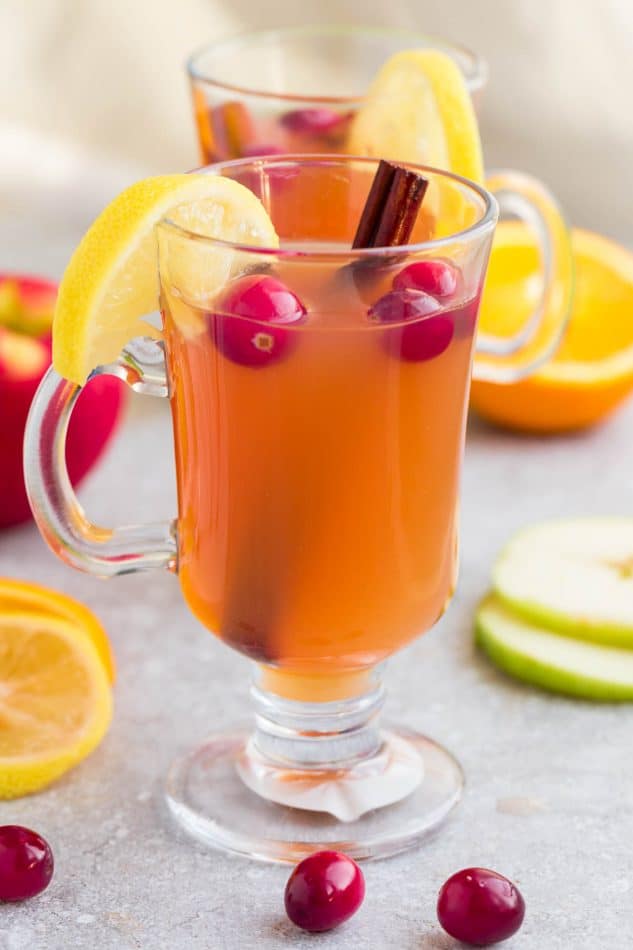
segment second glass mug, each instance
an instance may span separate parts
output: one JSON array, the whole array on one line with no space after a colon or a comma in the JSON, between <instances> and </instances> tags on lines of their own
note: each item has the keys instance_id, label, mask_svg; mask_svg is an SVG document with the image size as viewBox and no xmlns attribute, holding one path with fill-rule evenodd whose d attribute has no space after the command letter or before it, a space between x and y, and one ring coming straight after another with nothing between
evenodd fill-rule
<instances>
[{"instance_id":1,"label":"second glass mug","mask_svg":"<svg viewBox=\"0 0 633 950\"><path fill-rule=\"evenodd\" d=\"M448 54L460 68L474 103L478 106L487 78L487 67L482 59L466 48L414 30L355 26L321 25L304 27L291 27L249 32L214 42L192 55L187 64L201 155L204 164L238 158L291 153L344 153L350 123L379 69L394 53L414 48L433 48ZM380 157L413 160L412 156L385 155Z\"/></svg>"},{"instance_id":2,"label":"second glass mug","mask_svg":"<svg viewBox=\"0 0 633 950\"><path fill-rule=\"evenodd\" d=\"M80 388L49 370L34 400L25 437L25 481L38 527L55 554L73 567L103 577L158 568L178 573L184 599L201 622L230 646L255 661L255 730L215 735L174 764L167 781L167 802L180 824L204 843L258 858L293 861L327 845L361 858L387 856L416 844L449 814L461 795L462 773L452 755L431 740L402 726L381 727L377 718L385 696L378 669L387 657L433 625L445 609L456 583L458 494L477 312L497 215L497 202L486 189L445 172L420 168L447 207L462 209L449 234L428 239L428 221L421 214L408 247L349 249L377 164L374 160L304 155L220 164L205 170L241 181L261 198L280 236L280 249L235 246L188 231L167 218L157 227L163 341L143 339L129 345L116 363L95 368L94 374L114 373L138 392L170 398L174 430L179 513L175 522L107 528L91 524L73 493L64 463L66 429ZM440 258L458 270L457 286L440 311L406 323L376 320L376 302L392 292L394 277L409 263ZM220 270L236 284L280 279L300 303L298 321L274 325L236 314L221 298L201 299L189 280ZM475 374L487 363L476 355Z\"/></svg>"},{"instance_id":3,"label":"second glass mug","mask_svg":"<svg viewBox=\"0 0 633 950\"><path fill-rule=\"evenodd\" d=\"M319 25L281 28L248 32L211 43L191 56L187 64L201 155L204 164L246 157L295 153L344 154L349 126L377 72L392 55L403 50L430 48L449 54L460 69L477 110L488 79L487 65L481 57L465 47L415 30L364 26ZM555 198L542 183L525 173L503 170L489 174L485 186L499 199L501 215L522 218L534 233L541 250L542 292L534 311L519 333L502 339L480 338L480 350L488 355L480 360L479 377L494 383L514 382L520 369L524 377L549 359L559 346L570 313L573 290L573 260L569 232ZM420 162L417 155L382 155L376 157ZM508 358L512 353L512 371L508 372Z\"/></svg>"}]
</instances>

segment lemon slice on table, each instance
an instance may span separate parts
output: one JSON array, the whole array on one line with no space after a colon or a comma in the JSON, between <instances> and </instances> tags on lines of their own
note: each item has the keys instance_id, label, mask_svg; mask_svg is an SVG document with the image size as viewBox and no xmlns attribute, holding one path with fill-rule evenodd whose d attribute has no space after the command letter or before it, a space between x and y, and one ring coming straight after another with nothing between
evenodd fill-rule
<instances>
[{"instance_id":1,"label":"lemon slice on table","mask_svg":"<svg viewBox=\"0 0 633 950\"><path fill-rule=\"evenodd\" d=\"M81 385L96 366L113 361L127 342L137 335L157 333L143 318L158 309L157 243L155 226L166 214L186 230L223 241L254 246L278 247L278 239L271 221L259 199L246 187L230 179L209 175L182 174L147 178L126 189L108 205L88 230L71 258L60 284L53 323L53 365L62 376ZM213 254L205 247L183 238L169 255L170 275L190 297L204 299L216 290L231 273L235 255L230 249L216 248Z\"/></svg>"},{"instance_id":2,"label":"lemon slice on table","mask_svg":"<svg viewBox=\"0 0 633 950\"><path fill-rule=\"evenodd\" d=\"M82 759L98 745L108 728L112 714L112 698L107 673L93 643L68 620L22 611L0 613L0 799L10 799L42 789Z\"/></svg>"},{"instance_id":3,"label":"lemon slice on table","mask_svg":"<svg viewBox=\"0 0 633 950\"><path fill-rule=\"evenodd\" d=\"M352 155L371 156L405 162L425 164L451 171L481 184L484 178L482 148L478 125L471 98L459 67L448 55L437 50L424 49L403 51L394 54L380 69L351 125L346 149Z\"/></svg>"},{"instance_id":4,"label":"lemon slice on table","mask_svg":"<svg viewBox=\"0 0 633 950\"><path fill-rule=\"evenodd\" d=\"M40 615L64 619L75 625L78 631L83 632L93 644L106 671L110 682L115 682L115 660L109 640L103 627L95 615L85 605L71 597L49 588L28 582L10 578L0 577L0 614L17 612Z\"/></svg>"}]
</instances>

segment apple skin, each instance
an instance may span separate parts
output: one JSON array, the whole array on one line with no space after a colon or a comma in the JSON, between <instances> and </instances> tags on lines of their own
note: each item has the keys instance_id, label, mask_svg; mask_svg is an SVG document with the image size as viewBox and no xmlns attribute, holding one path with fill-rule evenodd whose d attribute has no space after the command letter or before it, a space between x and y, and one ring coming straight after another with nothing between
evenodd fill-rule
<instances>
[{"instance_id":1,"label":"apple skin","mask_svg":"<svg viewBox=\"0 0 633 950\"><path fill-rule=\"evenodd\" d=\"M22 452L24 431L30 405L40 381L51 361L51 333L46 334L33 340L43 347L42 367L36 373L26 376L12 372L11 367L0 362L0 465L2 473L0 497L0 529L19 524L32 518L24 484ZM125 384L114 377L103 376L90 381L80 395L70 421L67 442L66 457L71 484L77 485L96 463L104 451L122 416L127 395ZM30 299L37 300L39 306L48 292L52 309L57 288L54 283L35 277L11 274L0 276L0 286L7 278L19 285L23 301L28 305Z\"/></svg>"},{"instance_id":2,"label":"apple skin","mask_svg":"<svg viewBox=\"0 0 633 950\"><path fill-rule=\"evenodd\" d=\"M633 654L631 650L573 639L528 621L512 612L495 594L487 596L478 607L475 626L477 644L494 664L510 676L548 691L599 702L621 702L633 700Z\"/></svg>"}]
</instances>

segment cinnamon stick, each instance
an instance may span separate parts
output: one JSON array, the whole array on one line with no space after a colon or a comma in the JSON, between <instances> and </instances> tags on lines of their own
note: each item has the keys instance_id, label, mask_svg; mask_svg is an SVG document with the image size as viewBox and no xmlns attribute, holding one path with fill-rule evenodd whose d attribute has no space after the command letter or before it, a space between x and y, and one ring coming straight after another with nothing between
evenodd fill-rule
<instances>
[{"instance_id":1,"label":"cinnamon stick","mask_svg":"<svg viewBox=\"0 0 633 950\"><path fill-rule=\"evenodd\" d=\"M406 244L411 234L429 183L427 179L412 171L381 159L370 189L352 245L352 249L398 246Z\"/></svg>"}]
</instances>

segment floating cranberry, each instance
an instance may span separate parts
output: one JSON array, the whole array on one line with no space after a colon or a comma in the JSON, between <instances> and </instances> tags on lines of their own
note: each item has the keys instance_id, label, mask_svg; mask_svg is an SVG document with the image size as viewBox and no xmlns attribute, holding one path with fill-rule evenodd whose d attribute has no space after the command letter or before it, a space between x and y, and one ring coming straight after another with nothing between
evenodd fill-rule
<instances>
[{"instance_id":1,"label":"floating cranberry","mask_svg":"<svg viewBox=\"0 0 633 950\"><path fill-rule=\"evenodd\" d=\"M210 123L216 148L223 159L239 158L247 147L255 140L256 129L254 120L245 104L239 101L227 101L213 108L210 113Z\"/></svg>"},{"instance_id":2,"label":"floating cranberry","mask_svg":"<svg viewBox=\"0 0 633 950\"><path fill-rule=\"evenodd\" d=\"M16 825L0 826L0 901L18 901L33 897L45 890L52 878L54 866L53 854L49 845L39 834L27 828Z\"/></svg>"},{"instance_id":3,"label":"floating cranberry","mask_svg":"<svg viewBox=\"0 0 633 950\"><path fill-rule=\"evenodd\" d=\"M477 946L487 946L509 938L521 927L525 912L525 903L517 887L508 879L493 871L480 868L470 868L459 871L448 879L440 890L437 906L437 913L440 924L455 939Z\"/></svg>"},{"instance_id":4,"label":"floating cranberry","mask_svg":"<svg viewBox=\"0 0 633 950\"><path fill-rule=\"evenodd\" d=\"M279 359L287 353L293 342L293 334L286 329L287 325L296 323L305 317L306 311L296 295L280 281L270 276L250 275L240 278L232 283L222 298L217 302L215 312L208 316L210 330L219 349L234 362L251 367L261 367Z\"/></svg>"},{"instance_id":5,"label":"floating cranberry","mask_svg":"<svg viewBox=\"0 0 633 950\"><path fill-rule=\"evenodd\" d=\"M445 351L451 342L454 330L453 317L441 311L441 305L435 298L425 292L409 289L390 291L379 299L369 311L370 319L382 323L398 323L403 325L395 328L386 335L386 342L389 349L403 359L409 361L423 361L433 359Z\"/></svg>"},{"instance_id":6,"label":"floating cranberry","mask_svg":"<svg viewBox=\"0 0 633 950\"><path fill-rule=\"evenodd\" d=\"M412 320L417 320L437 313L441 310L441 306L435 298L426 293L408 289L398 291L391 291L380 298L370 309L369 316L372 320L382 323L399 323Z\"/></svg>"},{"instance_id":7,"label":"floating cranberry","mask_svg":"<svg viewBox=\"0 0 633 950\"><path fill-rule=\"evenodd\" d=\"M457 307L453 311L455 323L455 335L462 337L469 337L475 334L480 303L480 298L476 296Z\"/></svg>"},{"instance_id":8,"label":"floating cranberry","mask_svg":"<svg viewBox=\"0 0 633 950\"><path fill-rule=\"evenodd\" d=\"M349 119L348 115L339 113L334 110L322 107L313 107L289 111L282 115L279 121L281 125L291 132L312 135L320 135L330 133L335 130L343 123L347 123Z\"/></svg>"},{"instance_id":9,"label":"floating cranberry","mask_svg":"<svg viewBox=\"0 0 633 950\"><path fill-rule=\"evenodd\" d=\"M365 893L364 877L358 865L350 857L335 851L322 851L310 855L296 866L287 883L285 891L285 904L286 912L291 921L304 930L311 932L320 932L332 929L350 918L361 906Z\"/></svg>"},{"instance_id":10,"label":"floating cranberry","mask_svg":"<svg viewBox=\"0 0 633 950\"><path fill-rule=\"evenodd\" d=\"M461 275L459 269L448 261L440 259L427 259L417 261L403 268L395 277L393 283L394 290L412 289L422 291L439 299L445 299L452 296L458 289Z\"/></svg>"}]
</instances>

